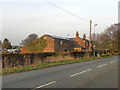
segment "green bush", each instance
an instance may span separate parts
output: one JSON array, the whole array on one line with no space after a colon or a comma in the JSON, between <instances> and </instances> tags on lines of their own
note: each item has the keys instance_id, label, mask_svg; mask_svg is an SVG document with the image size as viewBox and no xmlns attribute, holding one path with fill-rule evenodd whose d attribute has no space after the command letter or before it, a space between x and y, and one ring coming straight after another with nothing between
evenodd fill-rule
<instances>
[{"instance_id":1,"label":"green bush","mask_svg":"<svg viewBox=\"0 0 120 90\"><path fill-rule=\"evenodd\" d=\"M39 53L43 52L43 51L47 44L46 40L42 37L34 41L27 45L26 46L28 53Z\"/></svg>"},{"instance_id":2,"label":"green bush","mask_svg":"<svg viewBox=\"0 0 120 90\"><path fill-rule=\"evenodd\" d=\"M114 53L114 55L120 55L120 53Z\"/></svg>"},{"instance_id":3,"label":"green bush","mask_svg":"<svg viewBox=\"0 0 120 90\"><path fill-rule=\"evenodd\" d=\"M106 54L106 56L111 56L108 54Z\"/></svg>"},{"instance_id":4,"label":"green bush","mask_svg":"<svg viewBox=\"0 0 120 90\"><path fill-rule=\"evenodd\" d=\"M2 75L13 73L21 72L24 71L28 71L37 69L41 68L54 66L66 64L74 63L78 62L82 62L91 60L95 60L105 58L110 57L112 56L105 56L108 54L101 54L101 57L92 57L88 59L81 58L79 59L70 60L64 61L65 60L60 61L50 62L46 63L46 62L38 65L32 66L27 66L18 68L14 68L9 70L5 69L7 70L3 69L2 70ZM0 73L1 75L1 71Z\"/></svg>"},{"instance_id":5,"label":"green bush","mask_svg":"<svg viewBox=\"0 0 120 90\"><path fill-rule=\"evenodd\" d=\"M101 54L100 57L105 57L107 55L105 54Z\"/></svg>"}]
</instances>

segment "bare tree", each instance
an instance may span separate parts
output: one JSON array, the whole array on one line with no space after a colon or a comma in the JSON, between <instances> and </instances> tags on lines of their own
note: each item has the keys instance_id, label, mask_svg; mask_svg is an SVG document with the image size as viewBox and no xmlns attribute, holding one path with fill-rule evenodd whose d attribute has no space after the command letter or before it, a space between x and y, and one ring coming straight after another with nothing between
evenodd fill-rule
<instances>
[{"instance_id":1,"label":"bare tree","mask_svg":"<svg viewBox=\"0 0 120 90\"><path fill-rule=\"evenodd\" d=\"M13 48L12 47L11 44L7 38L5 38L2 44L2 48L9 49Z\"/></svg>"},{"instance_id":2,"label":"bare tree","mask_svg":"<svg viewBox=\"0 0 120 90\"><path fill-rule=\"evenodd\" d=\"M26 45L30 43L38 38L38 35L36 34L30 34L26 39L22 40L21 45L25 46Z\"/></svg>"},{"instance_id":3,"label":"bare tree","mask_svg":"<svg viewBox=\"0 0 120 90\"><path fill-rule=\"evenodd\" d=\"M2 45L2 41L0 39L0 47Z\"/></svg>"},{"instance_id":4,"label":"bare tree","mask_svg":"<svg viewBox=\"0 0 120 90\"><path fill-rule=\"evenodd\" d=\"M93 37L94 35L92 35L92 41L95 46L96 44L96 49L118 49L119 44L118 46L119 40L118 42L119 38L118 35L119 37L118 32L118 27L120 24L116 24L112 25L106 29L104 30L105 31L99 34L95 35L97 37L94 38L96 38L95 42L93 38L95 37Z\"/></svg>"}]
</instances>

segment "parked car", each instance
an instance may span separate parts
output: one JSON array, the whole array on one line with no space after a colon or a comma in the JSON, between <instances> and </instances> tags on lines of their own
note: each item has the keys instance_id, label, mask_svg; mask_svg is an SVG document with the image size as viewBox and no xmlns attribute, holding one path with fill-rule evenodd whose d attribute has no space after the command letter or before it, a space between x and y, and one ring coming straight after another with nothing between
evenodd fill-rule
<instances>
[{"instance_id":1,"label":"parked car","mask_svg":"<svg viewBox=\"0 0 120 90\"><path fill-rule=\"evenodd\" d=\"M7 49L7 52L14 53L19 53L21 51L18 49Z\"/></svg>"},{"instance_id":2,"label":"parked car","mask_svg":"<svg viewBox=\"0 0 120 90\"><path fill-rule=\"evenodd\" d=\"M7 52L7 49L3 48L5 49L2 49L2 52Z\"/></svg>"},{"instance_id":3,"label":"parked car","mask_svg":"<svg viewBox=\"0 0 120 90\"><path fill-rule=\"evenodd\" d=\"M13 53L13 49L7 49L7 52Z\"/></svg>"}]
</instances>

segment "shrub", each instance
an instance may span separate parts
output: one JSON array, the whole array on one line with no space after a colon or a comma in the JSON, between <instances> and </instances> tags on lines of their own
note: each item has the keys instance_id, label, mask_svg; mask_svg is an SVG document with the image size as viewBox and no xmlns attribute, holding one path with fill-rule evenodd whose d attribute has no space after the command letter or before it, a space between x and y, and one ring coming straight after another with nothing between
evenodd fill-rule
<instances>
[{"instance_id":1,"label":"shrub","mask_svg":"<svg viewBox=\"0 0 120 90\"><path fill-rule=\"evenodd\" d=\"M39 53L43 52L43 51L47 44L46 40L42 37L34 41L27 45L26 46L28 53Z\"/></svg>"},{"instance_id":2,"label":"shrub","mask_svg":"<svg viewBox=\"0 0 120 90\"><path fill-rule=\"evenodd\" d=\"M109 56L109 54L106 54L106 56Z\"/></svg>"},{"instance_id":3,"label":"shrub","mask_svg":"<svg viewBox=\"0 0 120 90\"><path fill-rule=\"evenodd\" d=\"M114 55L120 55L120 53L114 53Z\"/></svg>"},{"instance_id":4,"label":"shrub","mask_svg":"<svg viewBox=\"0 0 120 90\"><path fill-rule=\"evenodd\" d=\"M90 57L91 52L86 52L83 58L87 59L91 58Z\"/></svg>"},{"instance_id":5,"label":"shrub","mask_svg":"<svg viewBox=\"0 0 120 90\"><path fill-rule=\"evenodd\" d=\"M100 57L105 57L107 55L105 54L101 54Z\"/></svg>"}]
</instances>

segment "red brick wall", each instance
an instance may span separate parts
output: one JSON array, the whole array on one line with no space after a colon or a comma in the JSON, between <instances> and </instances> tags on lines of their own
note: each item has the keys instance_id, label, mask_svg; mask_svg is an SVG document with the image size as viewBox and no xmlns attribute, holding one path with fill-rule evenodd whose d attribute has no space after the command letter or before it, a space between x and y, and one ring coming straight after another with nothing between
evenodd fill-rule
<instances>
[{"instance_id":1,"label":"red brick wall","mask_svg":"<svg viewBox=\"0 0 120 90\"><path fill-rule=\"evenodd\" d=\"M46 35L43 36L45 39L46 37L47 45L44 49L43 52L54 52L54 39Z\"/></svg>"},{"instance_id":2,"label":"red brick wall","mask_svg":"<svg viewBox=\"0 0 120 90\"><path fill-rule=\"evenodd\" d=\"M43 52L54 52L54 39L53 39L50 37L46 35L42 36L45 37L46 37L47 46L44 48ZM21 49L21 53L28 53L27 48L25 46Z\"/></svg>"},{"instance_id":3,"label":"red brick wall","mask_svg":"<svg viewBox=\"0 0 120 90\"><path fill-rule=\"evenodd\" d=\"M74 40L80 45L84 47L85 49L86 45L84 44L87 44L83 41L85 40L83 40L78 37L77 37L72 40Z\"/></svg>"},{"instance_id":4,"label":"red brick wall","mask_svg":"<svg viewBox=\"0 0 120 90\"><path fill-rule=\"evenodd\" d=\"M21 48L21 53L24 53L22 54L27 53L28 53L27 48L25 46Z\"/></svg>"},{"instance_id":5,"label":"red brick wall","mask_svg":"<svg viewBox=\"0 0 120 90\"><path fill-rule=\"evenodd\" d=\"M74 48L74 51L82 51L82 48Z\"/></svg>"}]
</instances>

